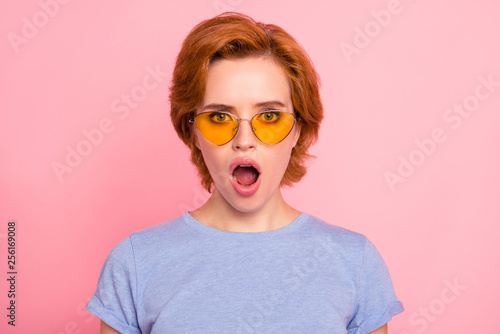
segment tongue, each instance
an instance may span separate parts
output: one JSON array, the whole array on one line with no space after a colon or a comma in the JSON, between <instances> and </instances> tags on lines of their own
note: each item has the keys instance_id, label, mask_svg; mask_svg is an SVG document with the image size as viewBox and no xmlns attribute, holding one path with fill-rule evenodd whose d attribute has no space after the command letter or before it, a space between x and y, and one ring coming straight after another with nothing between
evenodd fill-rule
<instances>
[{"instance_id":1,"label":"tongue","mask_svg":"<svg viewBox=\"0 0 500 334\"><path fill-rule=\"evenodd\" d=\"M246 186L252 184L256 181L258 177L258 173L256 169L252 167L244 167L239 166L233 171L233 175L236 177L236 181L240 184Z\"/></svg>"}]
</instances>

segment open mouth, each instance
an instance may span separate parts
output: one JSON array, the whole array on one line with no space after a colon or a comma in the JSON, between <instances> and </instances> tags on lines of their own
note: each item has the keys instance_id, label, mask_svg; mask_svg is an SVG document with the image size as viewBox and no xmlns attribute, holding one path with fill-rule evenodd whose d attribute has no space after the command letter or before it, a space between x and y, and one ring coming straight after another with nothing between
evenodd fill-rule
<instances>
[{"instance_id":1,"label":"open mouth","mask_svg":"<svg viewBox=\"0 0 500 334\"><path fill-rule=\"evenodd\" d=\"M232 176L233 174L233 179L239 184L243 186L248 187L255 183L257 180L260 174L257 170L256 168L251 165L238 165L233 171Z\"/></svg>"},{"instance_id":2,"label":"open mouth","mask_svg":"<svg viewBox=\"0 0 500 334\"><path fill-rule=\"evenodd\" d=\"M260 167L256 161L249 157L236 157L232 162L229 167L229 173L231 177L231 183L238 194L246 197L254 195L258 190L260 186L262 179L261 175L262 171Z\"/></svg>"}]
</instances>

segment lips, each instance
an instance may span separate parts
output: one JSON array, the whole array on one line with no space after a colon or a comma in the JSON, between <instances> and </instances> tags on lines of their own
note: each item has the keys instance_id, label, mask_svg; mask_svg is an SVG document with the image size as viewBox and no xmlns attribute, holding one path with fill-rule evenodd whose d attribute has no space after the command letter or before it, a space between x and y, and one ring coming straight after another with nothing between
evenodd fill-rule
<instances>
[{"instance_id":1,"label":"lips","mask_svg":"<svg viewBox=\"0 0 500 334\"><path fill-rule=\"evenodd\" d=\"M238 157L230 164L229 171L231 178L231 183L236 191L243 196L250 196L254 194L258 189L260 185L261 177L260 179L261 170L260 166L252 159L247 157Z\"/></svg>"}]
</instances>

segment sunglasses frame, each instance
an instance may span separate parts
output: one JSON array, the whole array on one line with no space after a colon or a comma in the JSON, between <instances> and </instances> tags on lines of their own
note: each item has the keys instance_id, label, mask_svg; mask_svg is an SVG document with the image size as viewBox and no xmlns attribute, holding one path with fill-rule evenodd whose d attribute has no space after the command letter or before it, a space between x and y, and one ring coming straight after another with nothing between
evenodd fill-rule
<instances>
[{"instance_id":1,"label":"sunglasses frame","mask_svg":"<svg viewBox=\"0 0 500 334\"><path fill-rule=\"evenodd\" d=\"M202 137L210 143L217 146L221 146L226 144L232 141L236 136L240 128L240 121L247 120L251 126L252 132L255 137L261 142L267 145L275 145L281 142L286 139L293 129L296 123L301 121L301 117L296 117L295 113L274 109L269 109L257 113L250 118L239 118L235 115L228 111L209 111L203 112L194 116L193 118L189 119L189 123L194 123L198 132L202 135ZM292 126L286 136L278 142L271 144L265 142L260 139L256 134L252 125L252 120L257 116L261 114L269 113L270 112L277 112L290 114L294 117L294 121ZM227 114L233 116L237 120L238 124L236 130L230 140L222 144L215 144L208 140L199 129L196 123L196 118L200 115L207 114L209 113L216 113Z\"/></svg>"}]
</instances>

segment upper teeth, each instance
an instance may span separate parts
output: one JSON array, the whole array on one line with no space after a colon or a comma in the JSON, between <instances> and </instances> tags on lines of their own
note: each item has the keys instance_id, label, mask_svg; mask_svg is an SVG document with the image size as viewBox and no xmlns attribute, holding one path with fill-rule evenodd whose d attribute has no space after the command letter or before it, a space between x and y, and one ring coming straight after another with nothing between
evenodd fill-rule
<instances>
[{"instance_id":1,"label":"upper teeth","mask_svg":"<svg viewBox=\"0 0 500 334\"><path fill-rule=\"evenodd\" d=\"M254 166L248 165L240 165L240 167L252 167Z\"/></svg>"}]
</instances>

